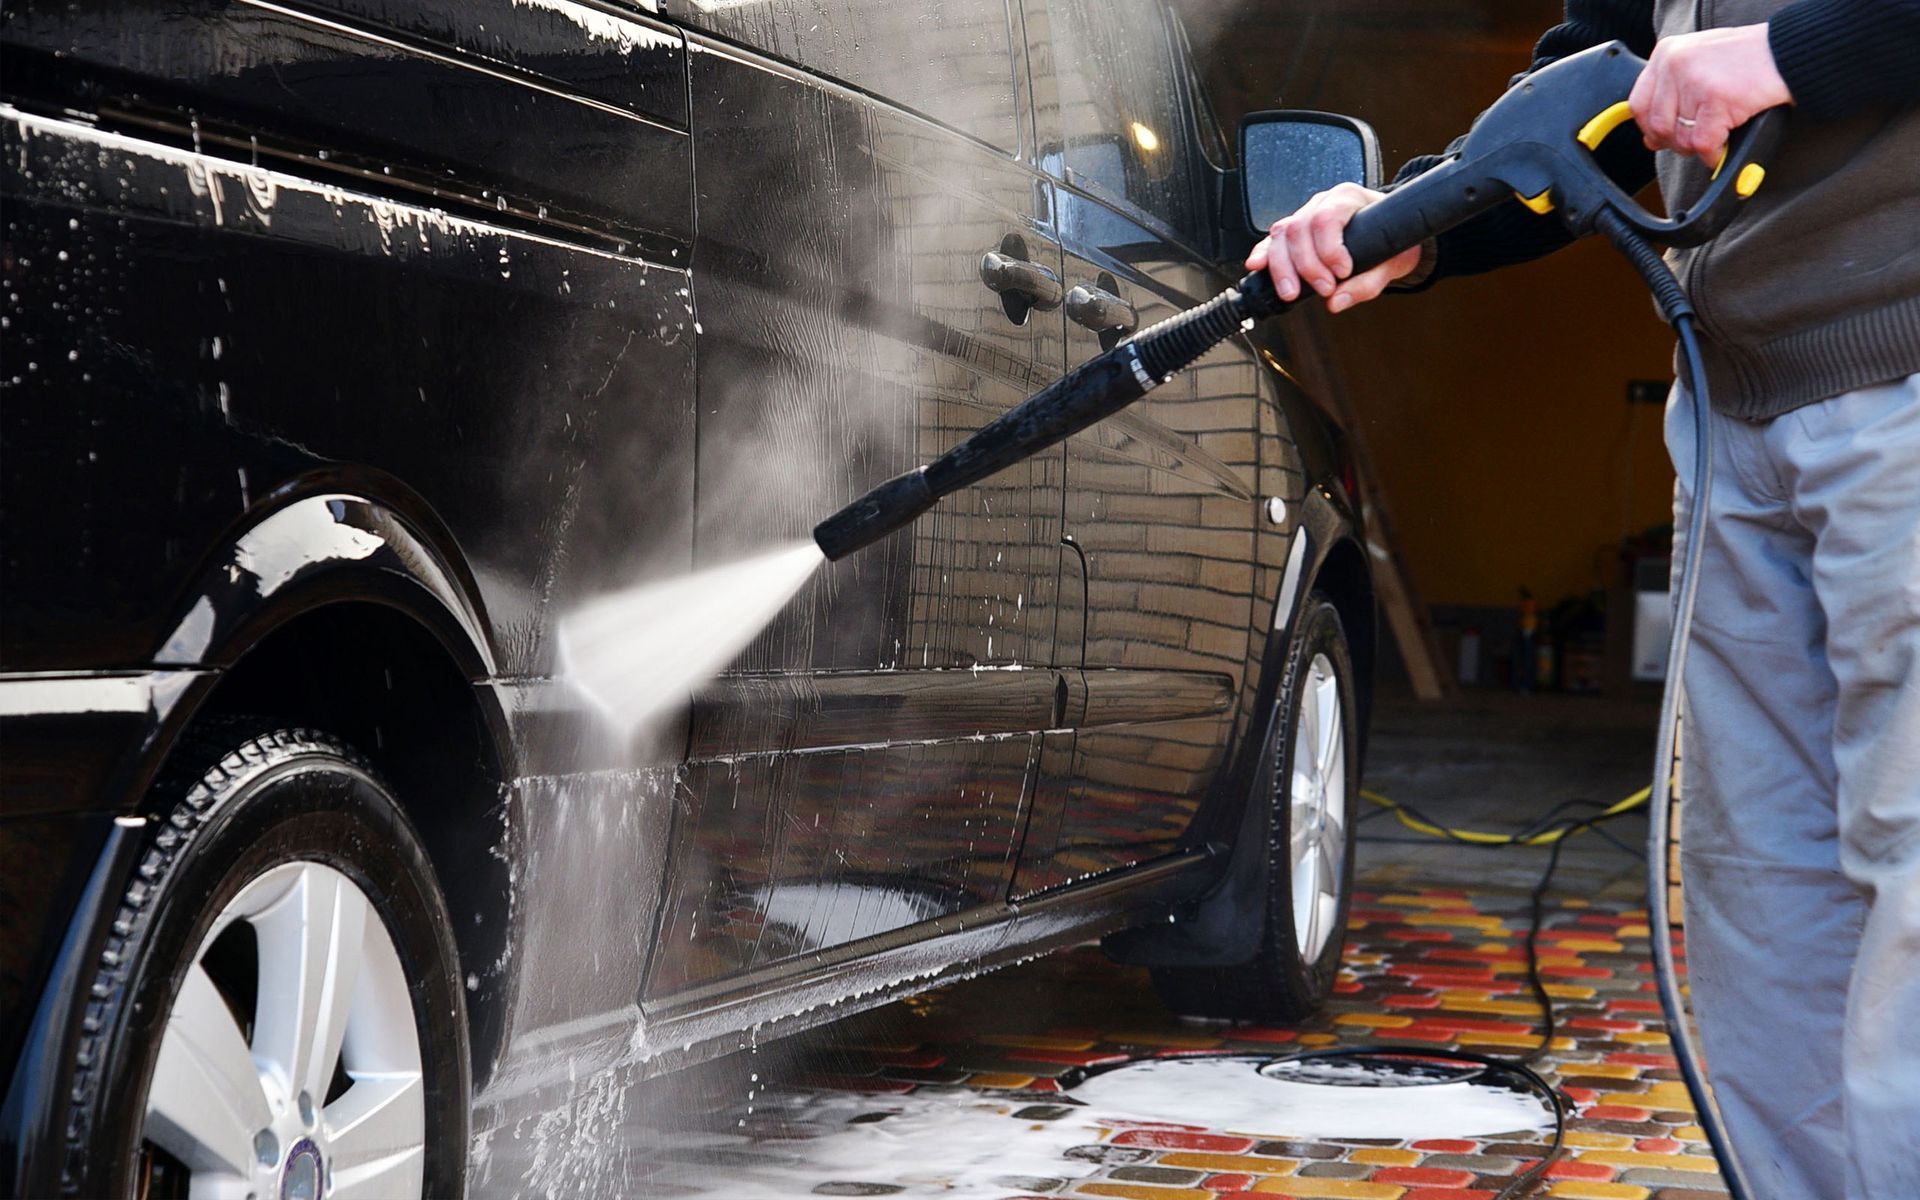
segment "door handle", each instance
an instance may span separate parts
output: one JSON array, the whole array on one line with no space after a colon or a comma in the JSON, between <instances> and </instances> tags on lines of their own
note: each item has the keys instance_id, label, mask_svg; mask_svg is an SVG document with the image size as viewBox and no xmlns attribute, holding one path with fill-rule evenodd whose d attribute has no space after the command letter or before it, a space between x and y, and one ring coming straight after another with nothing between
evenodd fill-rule
<instances>
[{"instance_id":1,"label":"door handle","mask_svg":"<svg viewBox=\"0 0 1920 1200\"><path fill-rule=\"evenodd\" d=\"M1116 332L1124 335L1133 333L1138 327L1138 314L1134 306L1121 297L1100 287L1083 283L1075 286L1064 296L1067 316L1076 323L1096 332Z\"/></svg>"},{"instance_id":2,"label":"door handle","mask_svg":"<svg viewBox=\"0 0 1920 1200\"><path fill-rule=\"evenodd\" d=\"M1059 307L1062 301L1062 290L1059 276L1043 265L999 251L989 251L982 257L979 276L989 289L1005 297L1011 296L1021 298L1027 307L1047 311Z\"/></svg>"}]
</instances>

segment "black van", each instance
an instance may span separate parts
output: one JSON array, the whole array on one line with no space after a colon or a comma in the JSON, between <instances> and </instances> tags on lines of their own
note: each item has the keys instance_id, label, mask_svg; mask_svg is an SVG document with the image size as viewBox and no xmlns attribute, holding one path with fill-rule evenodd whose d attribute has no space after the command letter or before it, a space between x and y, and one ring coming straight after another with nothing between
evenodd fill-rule
<instances>
[{"instance_id":1,"label":"black van","mask_svg":"<svg viewBox=\"0 0 1920 1200\"><path fill-rule=\"evenodd\" d=\"M1285 320L1229 343L1125 413L944 503L913 527L819 574L726 672L640 731L606 729L554 664L558 623L597 597L802 539L821 516L947 446L1089 355L1231 283L1249 240L1246 200L1177 21L1150 0L9 0L0 12L0 160L5 199L0 438L0 1179L11 1194L390 1197L505 1188L468 1161L487 1133L602 1071L658 1072L1007 961L1102 935L1184 1012L1277 1020L1309 1012L1326 993L1340 950L1375 625L1364 543L1339 431L1300 387Z\"/></svg>"}]
</instances>

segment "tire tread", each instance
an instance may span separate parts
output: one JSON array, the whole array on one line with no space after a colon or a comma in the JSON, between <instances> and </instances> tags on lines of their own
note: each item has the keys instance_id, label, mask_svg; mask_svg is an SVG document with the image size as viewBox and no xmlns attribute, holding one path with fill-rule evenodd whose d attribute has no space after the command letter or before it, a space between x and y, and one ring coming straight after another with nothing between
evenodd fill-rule
<instances>
[{"instance_id":1,"label":"tire tread","mask_svg":"<svg viewBox=\"0 0 1920 1200\"><path fill-rule=\"evenodd\" d=\"M213 814L252 774L291 755L314 753L340 759L377 778L372 766L356 749L329 734L309 728L272 726L258 718L216 717L187 732L161 772L151 793L167 808L163 815L149 815L148 843L124 891L97 959L74 1053L61 1175L61 1195L80 1196L93 1132L91 1120L105 1068L100 1049L118 1021L128 992L131 953L152 919L150 903L158 887ZM181 797L169 805L163 797L177 794Z\"/></svg>"}]
</instances>

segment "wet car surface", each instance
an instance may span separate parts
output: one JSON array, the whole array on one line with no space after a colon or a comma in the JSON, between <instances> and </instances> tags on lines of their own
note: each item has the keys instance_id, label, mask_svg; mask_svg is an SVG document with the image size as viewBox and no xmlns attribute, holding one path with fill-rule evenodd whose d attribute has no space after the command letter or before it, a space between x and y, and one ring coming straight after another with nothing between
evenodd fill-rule
<instances>
[{"instance_id":1,"label":"wet car surface","mask_svg":"<svg viewBox=\"0 0 1920 1200\"><path fill-rule=\"evenodd\" d=\"M1127 413L948 501L911 529L818 574L730 668L639 731L609 727L555 663L560 622L600 597L791 543L846 499L934 454L1090 354L1230 283L1245 231L1232 228L1231 157L1200 96L1179 26L1152 5L1115 17L1088 3L762 5L160 0L75 5L23 0L2 13L6 307L0 474L0 755L4 760L0 1055L9 1079L1 1144L17 1191L122 1191L125 1163L152 1196L205 1171L267 1187L334 1162L455 1181L466 1124L492 1130L553 1110L602 1071L660 1072L1086 938L1148 926L1127 954L1175 972L1220 961L1199 920L1233 862L1269 862L1259 823L1296 708L1279 678L1309 617L1336 631L1338 774L1357 781L1373 650L1373 604L1338 432L1298 384L1285 326L1233 340ZM211 1143L192 1140L187 1023L217 1025L232 1089L251 1088L237 1044L315 1007L297 988L275 1016L280 948L347 970L360 921L377 917L417 998L411 1015L342 986L319 1051L301 1040ZM404 1114L428 1130L399 1148L352 1143L386 1048L375 1027L415 1041ZM275 948L279 893L247 889L296 862L303 940ZM261 1111L317 1113L248 1151ZM349 833L308 817L351 792Z\"/></svg>"},{"instance_id":2,"label":"wet car surface","mask_svg":"<svg viewBox=\"0 0 1920 1200\"><path fill-rule=\"evenodd\" d=\"M1501 1109L1467 1113L1458 1091L1260 1088L1255 1065L1298 1050L1386 1041L1514 1056L1536 1045L1542 1027L1523 972L1530 891L1547 851L1498 851L1411 835L1383 809L1362 825L1354 910L1342 972L1325 1013L1283 1025L1177 1020L1155 998L1146 975L1084 947L940 989L648 1085L609 1085L580 1102L494 1130L488 1142L503 1179L522 1180L521 1162L541 1160L522 1193L687 1196L942 1196L1013 1200L1060 1197L1186 1200L1260 1196L1353 1197L1362 1200L1490 1200L1549 1149L1535 1099L1506 1093L1519 1125L1497 1130ZM1548 894L1541 937L1543 973L1560 1027L1541 1067L1571 1101L1566 1157L1551 1167L1539 1193L1574 1200L1711 1200L1726 1193L1671 1055L1648 968L1642 870L1633 851L1645 822L1633 816L1608 826L1626 847L1586 834L1567 843ZM1375 784L1454 824L1497 831L1632 790L1641 778L1653 707L1578 697L1534 699L1477 695L1441 709L1390 696L1376 725ZM1087 1080L1164 1069L1170 1063L1207 1074L1144 1079L1132 1090L1090 1089ZM1221 1094L1256 1106L1232 1115ZM1354 1123L1354 1097L1375 1126Z\"/></svg>"}]
</instances>

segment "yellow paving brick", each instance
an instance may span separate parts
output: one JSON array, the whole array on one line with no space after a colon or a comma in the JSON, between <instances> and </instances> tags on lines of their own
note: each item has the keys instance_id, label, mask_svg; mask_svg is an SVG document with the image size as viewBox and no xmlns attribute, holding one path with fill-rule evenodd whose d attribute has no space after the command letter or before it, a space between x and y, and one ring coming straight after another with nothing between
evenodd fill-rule
<instances>
[{"instance_id":1,"label":"yellow paving brick","mask_svg":"<svg viewBox=\"0 0 1920 1200\"><path fill-rule=\"evenodd\" d=\"M1568 951L1587 952L1599 951L1608 952L1616 952L1623 949L1620 942L1606 938L1597 937L1591 938L1570 938L1558 939L1554 945L1559 949Z\"/></svg>"},{"instance_id":2,"label":"yellow paving brick","mask_svg":"<svg viewBox=\"0 0 1920 1200\"><path fill-rule=\"evenodd\" d=\"M1586 899L1577 897L1563 898L1558 901L1561 907L1570 908L1585 908L1590 906L1590 901Z\"/></svg>"},{"instance_id":3,"label":"yellow paving brick","mask_svg":"<svg viewBox=\"0 0 1920 1200\"><path fill-rule=\"evenodd\" d=\"M1650 936L1650 927L1644 923L1635 925L1626 925L1621 927L1616 931L1618 936L1622 938L1646 938Z\"/></svg>"},{"instance_id":4,"label":"yellow paving brick","mask_svg":"<svg viewBox=\"0 0 1920 1200\"><path fill-rule=\"evenodd\" d=\"M1641 1186L1606 1182L1568 1180L1556 1182L1546 1195L1567 1200L1643 1200L1650 1195L1649 1189Z\"/></svg>"},{"instance_id":5,"label":"yellow paving brick","mask_svg":"<svg viewBox=\"0 0 1920 1200\"><path fill-rule=\"evenodd\" d=\"M1377 1166L1415 1166L1424 1156L1416 1151L1375 1147L1356 1150L1348 1156L1348 1161Z\"/></svg>"},{"instance_id":6,"label":"yellow paving brick","mask_svg":"<svg viewBox=\"0 0 1920 1200\"><path fill-rule=\"evenodd\" d=\"M1718 1170L1714 1158L1688 1155L1645 1153L1623 1150L1589 1151L1581 1156L1582 1161L1599 1163L1620 1168L1650 1168L1702 1173L1709 1173Z\"/></svg>"},{"instance_id":7,"label":"yellow paving brick","mask_svg":"<svg viewBox=\"0 0 1920 1200\"><path fill-rule=\"evenodd\" d=\"M1002 1072L983 1072L974 1074L968 1079L969 1086L985 1088L1012 1089L1025 1088L1033 1083L1035 1077L1031 1075Z\"/></svg>"},{"instance_id":8,"label":"yellow paving brick","mask_svg":"<svg viewBox=\"0 0 1920 1200\"><path fill-rule=\"evenodd\" d=\"M1440 1008L1448 1011L1493 1014L1520 1015L1537 1015L1540 1007L1531 1000L1452 1000L1442 999Z\"/></svg>"},{"instance_id":9,"label":"yellow paving brick","mask_svg":"<svg viewBox=\"0 0 1920 1200\"><path fill-rule=\"evenodd\" d=\"M1525 975L1529 971L1524 961L1500 961L1487 964L1489 969L1495 976L1508 975ZM1542 966L1562 966L1579 967L1587 965L1578 956L1562 955L1552 956L1542 955L1539 961Z\"/></svg>"},{"instance_id":10,"label":"yellow paving brick","mask_svg":"<svg viewBox=\"0 0 1920 1200\"><path fill-rule=\"evenodd\" d=\"M1638 1079L1642 1068L1630 1065L1615 1063L1598 1063L1564 1062L1557 1065L1559 1074L1585 1077L1627 1079Z\"/></svg>"},{"instance_id":11,"label":"yellow paving brick","mask_svg":"<svg viewBox=\"0 0 1920 1200\"><path fill-rule=\"evenodd\" d=\"M1436 907L1455 908L1470 904L1457 897L1441 897L1407 893L1391 893L1379 897L1379 903L1401 907L1414 906L1429 908Z\"/></svg>"},{"instance_id":12,"label":"yellow paving brick","mask_svg":"<svg viewBox=\"0 0 1920 1200\"><path fill-rule=\"evenodd\" d=\"M1619 1150L1630 1149L1634 1143L1634 1138L1625 1135L1579 1130L1569 1130L1564 1137L1566 1144L1571 1147L1588 1150Z\"/></svg>"},{"instance_id":13,"label":"yellow paving brick","mask_svg":"<svg viewBox=\"0 0 1920 1200\"><path fill-rule=\"evenodd\" d=\"M1643 1092L1601 1093L1597 1102L1603 1104L1638 1106L1664 1110L1681 1110L1692 1111L1693 1105L1691 1097L1684 1084L1677 1082L1656 1082Z\"/></svg>"},{"instance_id":14,"label":"yellow paving brick","mask_svg":"<svg viewBox=\"0 0 1920 1200\"><path fill-rule=\"evenodd\" d=\"M1645 1045L1666 1044L1669 1040L1665 1033L1654 1031L1629 1031L1612 1034L1612 1040L1628 1044Z\"/></svg>"},{"instance_id":15,"label":"yellow paving brick","mask_svg":"<svg viewBox=\"0 0 1920 1200\"><path fill-rule=\"evenodd\" d=\"M1335 1017L1335 1023L1342 1025L1362 1025L1377 1028L1400 1028L1413 1024L1413 1018L1407 1016L1362 1012L1341 1013Z\"/></svg>"},{"instance_id":16,"label":"yellow paving brick","mask_svg":"<svg viewBox=\"0 0 1920 1200\"><path fill-rule=\"evenodd\" d=\"M1478 1031L1461 1031L1454 1040L1462 1046L1473 1046L1531 1047L1538 1042L1537 1036L1529 1034L1513 1034Z\"/></svg>"},{"instance_id":17,"label":"yellow paving brick","mask_svg":"<svg viewBox=\"0 0 1920 1200\"><path fill-rule=\"evenodd\" d=\"M979 1042L990 1045L1071 1051L1089 1050L1095 1045L1094 1041L1085 1039L1019 1034L990 1034L976 1038Z\"/></svg>"},{"instance_id":18,"label":"yellow paving brick","mask_svg":"<svg viewBox=\"0 0 1920 1200\"><path fill-rule=\"evenodd\" d=\"M1252 1189L1257 1193L1310 1198L1349 1198L1353 1200L1398 1200L1406 1191L1402 1187L1371 1182L1333 1179L1287 1177L1262 1180Z\"/></svg>"},{"instance_id":19,"label":"yellow paving brick","mask_svg":"<svg viewBox=\"0 0 1920 1200\"><path fill-rule=\"evenodd\" d=\"M1238 1154L1178 1151L1160 1153L1154 1165L1222 1172L1249 1173L1263 1175L1286 1175L1297 1169L1300 1164L1298 1160Z\"/></svg>"},{"instance_id":20,"label":"yellow paving brick","mask_svg":"<svg viewBox=\"0 0 1920 1200\"><path fill-rule=\"evenodd\" d=\"M1510 947L1504 942L1483 942L1474 947L1475 951L1483 954L1496 955L1504 955Z\"/></svg>"},{"instance_id":21,"label":"yellow paving brick","mask_svg":"<svg viewBox=\"0 0 1920 1200\"><path fill-rule=\"evenodd\" d=\"M1222 1039L1196 1035L1176 1034L1163 1031L1125 1031L1105 1034L1105 1040L1113 1043L1162 1046L1185 1049L1217 1049L1222 1043Z\"/></svg>"},{"instance_id":22,"label":"yellow paving brick","mask_svg":"<svg viewBox=\"0 0 1920 1200\"><path fill-rule=\"evenodd\" d=\"M1350 965L1376 965L1382 962L1385 956L1378 953L1360 953L1348 952L1343 955L1343 962Z\"/></svg>"},{"instance_id":23,"label":"yellow paving brick","mask_svg":"<svg viewBox=\"0 0 1920 1200\"><path fill-rule=\"evenodd\" d=\"M1076 1193L1082 1195L1120 1198L1124 1200L1215 1200L1215 1193L1207 1190L1188 1188L1173 1188L1102 1181L1080 1184L1076 1189Z\"/></svg>"},{"instance_id":24,"label":"yellow paving brick","mask_svg":"<svg viewBox=\"0 0 1920 1200\"><path fill-rule=\"evenodd\" d=\"M1697 1125L1687 1125L1674 1128L1670 1136L1678 1140L1700 1143L1705 1143L1707 1139L1704 1129Z\"/></svg>"},{"instance_id":25,"label":"yellow paving brick","mask_svg":"<svg viewBox=\"0 0 1920 1200\"><path fill-rule=\"evenodd\" d=\"M1297 1040L1298 1045L1309 1047L1331 1045L1339 1040L1337 1036L1329 1033L1311 1033L1300 1035Z\"/></svg>"},{"instance_id":26,"label":"yellow paving brick","mask_svg":"<svg viewBox=\"0 0 1920 1200\"><path fill-rule=\"evenodd\" d=\"M1569 1037L1557 1036L1548 1045L1548 1050L1558 1053L1572 1051L1576 1046L1575 1040Z\"/></svg>"},{"instance_id":27,"label":"yellow paving brick","mask_svg":"<svg viewBox=\"0 0 1920 1200\"><path fill-rule=\"evenodd\" d=\"M1414 926L1451 926L1478 929L1489 932L1498 931L1503 927L1501 918L1461 913L1427 912L1406 914L1406 924Z\"/></svg>"},{"instance_id":28,"label":"yellow paving brick","mask_svg":"<svg viewBox=\"0 0 1920 1200\"><path fill-rule=\"evenodd\" d=\"M1557 983L1544 983L1544 989L1551 998L1557 999L1580 1000L1592 999L1596 994L1596 990L1591 987Z\"/></svg>"}]
</instances>

